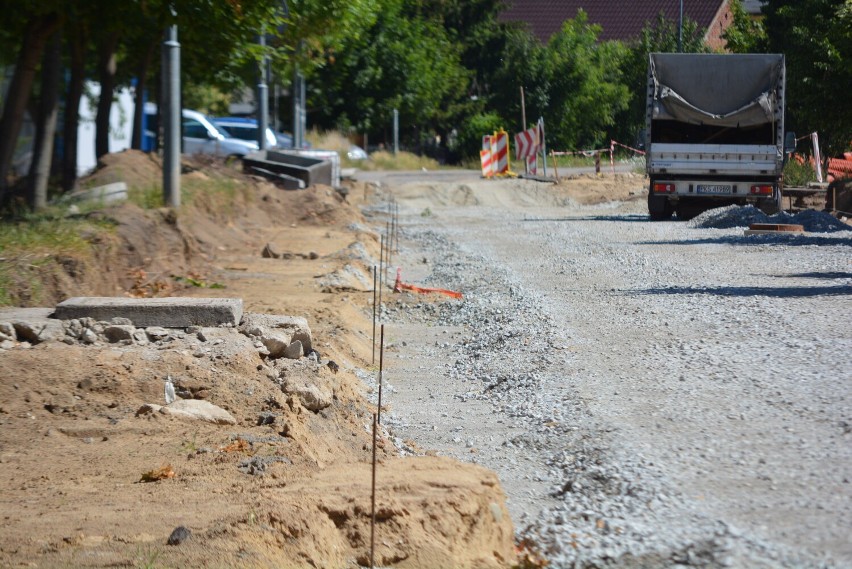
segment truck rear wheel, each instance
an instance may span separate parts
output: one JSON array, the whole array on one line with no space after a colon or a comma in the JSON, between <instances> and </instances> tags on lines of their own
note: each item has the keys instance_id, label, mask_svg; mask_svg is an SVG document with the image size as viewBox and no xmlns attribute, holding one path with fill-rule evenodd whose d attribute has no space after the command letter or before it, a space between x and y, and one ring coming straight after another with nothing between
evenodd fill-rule
<instances>
[{"instance_id":1,"label":"truck rear wheel","mask_svg":"<svg viewBox=\"0 0 852 569\"><path fill-rule=\"evenodd\" d=\"M760 201L758 205L761 211L768 215L773 215L779 213L782 209L782 198L780 190L776 189L776 194L771 198Z\"/></svg>"},{"instance_id":2,"label":"truck rear wheel","mask_svg":"<svg viewBox=\"0 0 852 569\"><path fill-rule=\"evenodd\" d=\"M708 207L706 204L698 203L691 203L688 201L680 201L677 206L676 211L678 220L689 221L713 206Z\"/></svg>"},{"instance_id":3,"label":"truck rear wheel","mask_svg":"<svg viewBox=\"0 0 852 569\"><path fill-rule=\"evenodd\" d=\"M666 196L659 196L649 192L648 199L648 208L651 221L663 221L671 219L674 212L672 205Z\"/></svg>"}]
</instances>

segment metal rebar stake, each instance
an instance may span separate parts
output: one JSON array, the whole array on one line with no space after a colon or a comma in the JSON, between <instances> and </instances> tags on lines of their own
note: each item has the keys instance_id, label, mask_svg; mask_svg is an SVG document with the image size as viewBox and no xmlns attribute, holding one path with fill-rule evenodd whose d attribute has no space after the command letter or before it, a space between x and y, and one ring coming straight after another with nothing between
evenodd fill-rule
<instances>
[{"instance_id":1,"label":"metal rebar stake","mask_svg":"<svg viewBox=\"0 0 852 569\"><path fill-rule=\"evenodd\" d=\"M376 512L375 502L376 488L376 474L377 462L376 458L377 436L377 416L373 413L372 430L372 473L371 496L371 517L370 558L370 565L371 569L375 567L374 563L375 543L375 534Z\"/></svg>"},{"instance_id":2,"label":"metal rebar stake","mask_svg":"<svg viewBox=\"0 0 852 569\"><path fill-rule=\"evenodd\" d=\"M380 238L380 259L379 268L378 291L378 317L381 321L381 316L382 294L384 270L383 263L383 259L385 243L383 234Z\"/></svg>"},{"instance_id":3,"label":"metal rebar stake","mask_svg":"<svg viewBox=\"0 0 852 569\"><path fill-rule=\"evenodd\" d=\"M391 262L391 256L392 248L391 246L392 242L391 223L389 220L386 224L386 237L385 241L387 249L387 268L390 268Z\"/></svg>"},{"instance_id":4,"label":"metal rebar stake","mask_svg":"<svg viewBox=\"0 0 852 569\"><path fill-rule=\"evenodd\" d=\"M376 265L373 265L373 287L372 320L372 356L371 365L375 365L375 360L376 320L377 308L376 304L377 296L377 276L378 271Z\"/></svg>"},{"instance_id":5,"label":"metal rebar stake","mask_svg":"<svg viewBox=\"0 0 852 569\"><path fill-rule=\"evenodd\" d=\"M377 417L377 422L380 423L381 417L382 392L383 378L383 363L384 341L384 324L381 325L380 354L380 359L378 377L378 394Z\"/></svg>"}]
</instances>

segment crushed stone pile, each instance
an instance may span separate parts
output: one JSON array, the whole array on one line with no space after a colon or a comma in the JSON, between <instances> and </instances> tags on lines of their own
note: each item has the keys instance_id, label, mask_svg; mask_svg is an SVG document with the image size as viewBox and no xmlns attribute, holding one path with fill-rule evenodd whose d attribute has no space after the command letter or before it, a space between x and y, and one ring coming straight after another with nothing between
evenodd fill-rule
<instances>
[{"instance_id":1,"label":"crushed stone pile","mask_svg":"<svg viewBox=\"0 0 852 569\"><path fill-rule=\"evenodd\" d=\"M768 215L752 205L743 206L731 205L725 207L713 209L704 212L687 223L689 227L700 228L729 229L739 227L746 227L755 223L794 224L803 225L805 232L826 233L852 230L850 226L838 220L828 213L812 210L803 211L794 215L786 212L781 212L774 215Z\"/></svg>"}]
</instances>

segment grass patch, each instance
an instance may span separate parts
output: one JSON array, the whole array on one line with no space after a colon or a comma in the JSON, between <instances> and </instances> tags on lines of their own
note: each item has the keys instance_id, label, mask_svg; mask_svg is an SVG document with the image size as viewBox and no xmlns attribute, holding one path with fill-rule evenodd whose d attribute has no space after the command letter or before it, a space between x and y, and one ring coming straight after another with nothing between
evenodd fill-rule
<instances>
[{"instance_id":1,"label":"grass patch","mask_svg":"<svg viewBox=\"0 0 852 569\"><path fill-rule=\"evenodd\" d=\"M433 170L441 168L438 162L430 158L424 157L408 152L400 151L395 157L391 151L381 151L373 152L368 160L359 160L353 161L348 159L347 153L352 144L348 138L336 131L322 131L312 130L306 136L307 140L312 144L313 148L335 151L341 156L341 167L353 167L363 170L373 171L378 170L423 170L421 169Z\"/></svg>"},{"instance_id":2,"label":"grass patch","mask_svg":"<svg viewBox=\"0 0 852 569\"><path fill-rule=\"evenodd\" d=\"M426 157L416 155L412 153L400 151L395 157L392 152L382 151L371 153L369 160L357 162L356 165L359 169L372 171L375 170L435 170L443 167L436 160Z\"/></svg>"},{"instance_id":3,"label":"grass patch","mask_svg":"<svg viewBox=\"0 0 852 569\"><path fill-rule=\"evenodd\" d=\"M36 305L42 301L44 292L43 280L55 270L61 270L63 262L72 264L79 260L88 260L91 256L91 242L97 239L97 235L110 231L113 226L109 221L93 221L76 217L61 217L59 207L35 215L29 215L22 219L0 221L0 305Z\"/></svg>"},{"instance_id":4,"label":"grass patch","mask_svg":"<svg viewBox=\"0 0 852 569\"><path fill-rule=\"evenodd\" d=\"M164 196L162 186L149 186L145 188L134 187L128 189L128 200L143 209L153 209L164 206Z\"/></svg>"}]
</instances>

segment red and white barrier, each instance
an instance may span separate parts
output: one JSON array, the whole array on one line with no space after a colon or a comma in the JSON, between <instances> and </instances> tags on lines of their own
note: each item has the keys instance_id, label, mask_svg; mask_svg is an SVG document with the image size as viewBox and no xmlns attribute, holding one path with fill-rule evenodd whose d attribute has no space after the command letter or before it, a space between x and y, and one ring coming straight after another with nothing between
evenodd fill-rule
<instances>
[{"instance_id":1,"label":"red and white barrier","mask_svg":"<svg viewBox=\"0 0 852 569\"><path fill-rule=\"evenodd\" d=\"M492 141L492 163L495 175L506 174L509 170L508 155L509 151L508 134L505 130L501 129L494 134Z\"/></svg>"},{"instance_id":2,"label":"red and white barrier","mask_svg":"<svg viewBox=\"0 0 852 569\"><path fill-rule=\"evenodd\" d=\"M541 139L539 125L521 132L515 135L516 154L518 159L530 158L539 152L541 144Z\"/></svg>"},{"instance_id":3,"label":"red and white barrier","mask_svg":"<svg viewBox=\"0 0 852 569\"><path fill-rule=\"evenodd\" d=\"M534 154L526 158L527 170L530 174L534 175L538 174L538 154Z\"/></svg>"},{"instance_id":4,"label":"red and white barrier","mask_svg":"<svg viewBox=\"0 0 852 569\"><path fill-rule=\"evenodd\" d=\"M491 178L493 175L493 164L491 152L490 150L481 150L480 152L481 162L482 178Z\"/></svg>"}]
</instances>

